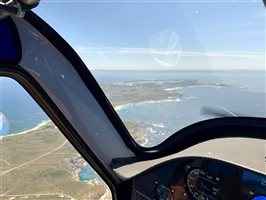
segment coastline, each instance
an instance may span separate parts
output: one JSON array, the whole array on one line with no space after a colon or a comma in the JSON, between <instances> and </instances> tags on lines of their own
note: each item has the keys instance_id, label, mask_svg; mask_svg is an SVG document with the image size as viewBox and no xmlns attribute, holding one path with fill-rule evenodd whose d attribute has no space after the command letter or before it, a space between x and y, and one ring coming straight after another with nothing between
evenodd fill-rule
<instances>
[{"instance_id":1,"label":"coastline","mask_svg":"<svg viewBox=\"0 0 266 200\"><path fill-rule=\"evenodd\" d=\"M148 100L132 103L127 103L114 106L113 107L116 112L118 112L122 110L127 108L129 106L136 106L146 104L154 104L165 103L174 102L178 102L182 101L181 98L166 98L168 99L154 100Z\"/></svg>"},{"instance_id":2,"label":"coastline","mask_svg":"<svg viewBox=\"0 0 266 200\"><path fill-rule=\"evenodd\" d=\"M34 127L30 129L23 131L15 133L13 133L6 135L0 137L0 139L11 137L15 136L20 135L28 134L29 132L38 130L50 122L52 121L50 120L46 120L48 121L44 121L40 123Z\"/></svg>"},{"instance_id":3,"label":"coastline","mask_svg":"<svg viewBox=\"0 0 266 200\"><path fill-rule=\"evenodd\" d=\"M112 194L108 186L104 186L105 188L105 193L101 196L100 200L105 200L110 199L111 200L112 198Z\"/></svg>"},{"instance_id":4,"label":"coastline","mask_svg":"<svg viewBox=\"0 0 266 200\"><path fill-rule=\"evenodd\" d=\"M128 106L130 106L134 104L132 103L126 103L128 104L123 104L114 106L114 110L117 112L118 112L124 109Z\"/></svg>"}]
</instances>

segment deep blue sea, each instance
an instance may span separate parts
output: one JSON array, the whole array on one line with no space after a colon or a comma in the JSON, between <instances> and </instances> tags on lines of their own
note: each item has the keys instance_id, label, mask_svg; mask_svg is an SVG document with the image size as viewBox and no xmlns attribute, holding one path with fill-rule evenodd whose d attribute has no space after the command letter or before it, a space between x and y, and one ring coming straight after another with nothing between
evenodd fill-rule
<instances>
[{"instance_id":1,"label":"deep blue sea","mask_svg":"<svg viewBox=\"0 0 266 200\"><path fill-rule=\"evenodd\" d=\"M93 75L102 83L133 82L133 84L149 80L154 81L159 83L163 81L186 80L196 80L202 83L206 83L206 86L186 87L169 88L169 92L182 94L184 96L178 101L170 101L166 99L159 101L149 101L121 106L116 110L123 121L135 121L141 127L150 129L146 135L147 143L141 145L148 146L153 146L160 143L179 130L193 123L211 118L218 117L211 114L206 115L203 111L206 108L214 110L227 116L256 116L265 117L265 72L261 71L221 71L217 72L205 71L198 72L184 71L151 71L92 71ZM217 84L225 84L231 87L223 87L215 86ZM209 86L210 82L213 86Z\"/></svg>"},{"instance_id":2,"label":"deep blue sea","mask_svg":"<svg viewBox=\"0 0 266 200\"><path fill-rule=\"evenodd\" d=\"M132 81L151 80L194 80L198 80L202 82L209 83L223 83L235 85L241 85L246 86L249 90L254 91L260 92L265 91L265 71L125 71L97 70L93 70L92 73L96 79L100 83L109 83L122 82L126 81L128 82Z\"/></svg>"},{"instance_id":3,"label":"deep blue sea","mask_svg":"<svg viewBox=\"0 0 266 200\"><path fill-rule=\"evenodd\" d=\"M217 72L207 71L202 71L198 72L194 71L92 71L92 73L100 84L105 83L116 83L144 81L150 80L155 81L184 80L196 80L208 84L227 84L231 86L226 88L216 87L203 87L169 88L169 92L175 92L180 93L184 96L178 101L165 101L165 100L153 102L152 101L126 105L121 108L117 111L122 120L135 121L140 126L146 128L150 128L152 134L147 134L148 143L147 146L155 145L165 139L178 130L194 122L200 121L209 118L215 117L211 116L202 115L201 110L203 106L211 107L225 112L229 111L237 115L265 116L265 72L261 71L221 71ZM0 92L1 96L0 101L0 112L4 113L9 123L9 129L8 133L0 132L1 135L20 132L34 127L44 121L48 120L47 116L21 86L14 81L8 78L1 78Z\"/></svg>"},{"instance_id":4,"label":"deep blue sea","mask_svg":"<svg viewBox=\"0 0 266 200\"><path fill-rule=\"evenodd\" d=\"M215 117L211 115L206 115L201 112L203 107L213 108L227 114L255 116L265 116L265 72L261 71L248 71L198 72L156 71L94 71L92 72L99 84L108 83L115 83L153 81L157 82L183 80L196 80L202 83L211 84L227 84L231 87L213 87L209 86L193 87L180 87L168 88L169 92L178 93L184 95L177 101L171 101L167 100L143 102L121 106L117 111L123 121L135 121L140 127L149 128L149 133L146 134L147 143L141 145L152 146L161 142L180 129L195 122ZM0 114L0 136L8 134L15 133L30 129L49 118L21 86L14 81L8 78L0 78L0 112L4 114ZM99 178L90 166L87 165L80 168L79 174L80 180L85 181L92 179L100 180Z\"/></svg>"},{"instance_id":5,"label":"deep blue sea","mask_svg":"<svg viewBox=\"0 0 266 200\"><path fill-rule=\"evenodd\" d=\"M8 127L8 132L3 132L0 136L2 135L20 132L33 128L37 125L44 121L48 121L48 117L23 88L18 83L13 80L9 78L0 78L0 112L5 114L5 118L7 119L9 128Z\"/></svg>"}]
</instances>

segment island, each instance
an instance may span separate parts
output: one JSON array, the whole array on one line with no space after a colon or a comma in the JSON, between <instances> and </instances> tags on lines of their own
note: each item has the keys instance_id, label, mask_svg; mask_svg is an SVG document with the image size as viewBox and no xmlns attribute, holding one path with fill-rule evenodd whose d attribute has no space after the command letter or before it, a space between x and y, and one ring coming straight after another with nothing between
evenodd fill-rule
<instances>
[{"instance_id":1,"label":"island","mask_svg":"<svg viewBox=\"0 0 266 200\"><path fill-rule=\"evenodd\" d=\"M96 199L105 200L111 199L111 193L108 187L104 182L82 157L72 146L58 129L51 121L47 121L30 130L18 133L2 136L0 140L0 164L1 168L0 173L0 200L28 199L49 200L55 199L70 200ZM114 108L119 114L119 110L123 105L147 102L166 101L178 101L183 99L182 88L195 87L229 87L228 85L220 84L209 84L203 83L193 80L177 80L175 81L142 81L115 83L101 84L102 89ZM146 136L153 133L149 128L141 127L136 121L124 121L124 124L134 140L141 145L145 146L148 141Z\"/></svg>"},{"instance_id":2,"label":"island","mask_svg":"<svg viewBox=\"0 0 266 200\"><path fill-rule=\"evenodd\" d=\"M213 87L218 88L233 87L226 84L203 83L196 80L162 80L146 81L142 81L136 81L116 83L111 83L101 84L101 88L102 88L105 94L113 106L116 108L119 106L127 104L132 104L150 101L156 101L169 100L178 101L183 97L182 92L178 91L185 88L200 87Z\"/></svg>"}]
</instances>

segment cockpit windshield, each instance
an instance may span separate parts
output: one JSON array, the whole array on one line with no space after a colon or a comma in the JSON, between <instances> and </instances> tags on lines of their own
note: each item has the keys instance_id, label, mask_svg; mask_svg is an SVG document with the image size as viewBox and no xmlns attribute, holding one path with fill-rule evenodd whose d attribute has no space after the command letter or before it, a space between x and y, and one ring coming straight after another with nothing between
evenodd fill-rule
<instances>
[{"instance_id":1,"label":"cockpit windshield","mask_svg":"<svg viewBox=\"0 0 266 200\"><path fill-rule=\"evenodd\" d=\"M113 107L136 142L142 146L149 147L159 144L179 130L193 123L212 118L221 117L252 116L265 117L265 9L262 1L248 1L235 1L109 1L84 1L76 3L75 1L44 1L34 11L54 28L76 50L96 79Z\"/></svg>"}]
</instances>

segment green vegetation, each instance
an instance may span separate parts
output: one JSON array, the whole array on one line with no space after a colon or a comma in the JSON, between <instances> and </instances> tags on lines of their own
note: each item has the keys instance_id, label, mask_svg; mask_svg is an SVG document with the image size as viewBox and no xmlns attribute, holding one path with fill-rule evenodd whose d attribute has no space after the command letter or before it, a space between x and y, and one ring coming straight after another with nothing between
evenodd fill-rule
<instances>
[{"instance_id":1,"label":"green vegetation","mask_svg":"<svg viewBox=\"0 0 266 200\"><path fill-rule=\"evenodd\" d=\"M172 100L174 100L182 98L182 92L178 92L176 89L180 88L193 87L201 87L205 86L212 87L232 87L225 84L220 84L202 83L195 80L177 80L175 81L149 81L127 82L119 84L102 84L101 86L104 92L114 107L121 105L132 103L139 103L147 101Z\"/></svg>"},{"instance_id":2,"label":"green vegetation","mask_svg":"<svg viewBox=\"0 0 266 200\"><path fill-rule=\"evenodd\" d=\"M146 128L141 128L136 124L138 123L134 122L127 121L125 122L124 123L127 129L131 135L134 140L139 144L143 145L147 142L145 136L145 135L150 133L150 130L148 128L144 129Z\"/></svg>"},{"instance_id":3,"label":"green vegetation","mask_svg":"<svg viewBox=\"0 0 266 200\"><path fill-rule=\"evenodd\" d=\"M78 175L79 165L75 162L85 163L78 153L64 137L53 123L49 122L24 134L19 134L3 137L0 141L0 200L27 199L49 200L56 199L69 199L73 200L77 199L100 199L104 200L111 199L111 194L106 185L102 182L98 183L94 181L90 181L86 182L80 181ZM101 86L114 107L117 106L132 103L139 103L147 101L168 100L177 100L183 97L178 88L186 87L203 86L228 87L225 85L216 85L204 84L191 80L180 80L178 81L158 81L156 82L148 81L118 84L104 84ZM150 134L151 130L139 127L137 122L126 121L125 125L136 142L142 145L147 143L146 135Z\"/></svg>"},{"instance_id":4,"label":"green vegetation","mask_svg":"<svg viewBox=\"0 0 266 200\"><path fill-rule=\"evenodd\" d=\"M0 189L0 199L21 199L19 198L44 200L55 199L98 199L106 193L106 186L101 183L98 184L94 183L83 182L74 177L75 173L69 168L69 159L78 155L77 151L70 144L53 124L50 121L49 123L40 127L39 129L30 131L25 134L18 134L2 138L0 146L0 165L1 163L0 178L1 182Z\"/></svg>"}]
</instances>

